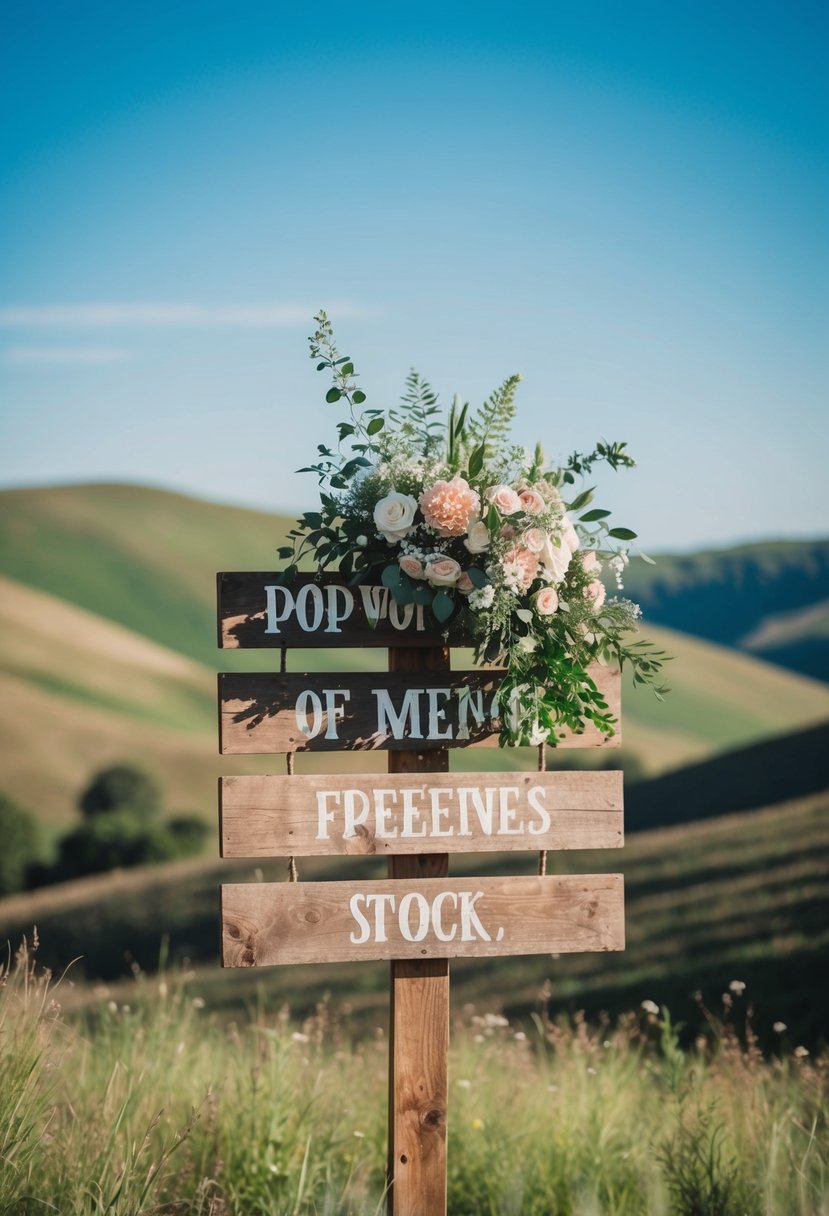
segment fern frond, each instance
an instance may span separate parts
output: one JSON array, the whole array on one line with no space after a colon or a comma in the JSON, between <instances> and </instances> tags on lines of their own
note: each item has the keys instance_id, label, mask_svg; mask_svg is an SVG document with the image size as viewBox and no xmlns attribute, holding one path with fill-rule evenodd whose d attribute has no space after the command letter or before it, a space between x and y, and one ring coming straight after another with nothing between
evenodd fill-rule
<instances>
[{"instance_id":1,"label":"fern frond","mask_svg":"<svg viewBox=\"0 0 829 1216\"><path fill-rule=\"evenodd\" d=\"M514 374L502 383L477 411L467 424L467 438L475 445L486 444L487 454L491 455L494 450L507 439L516 410L515 400L519 384L522 378L520 374Z\"/></svg>"},{"instance_id":2,"label":"fern frond","mask_svg":"<svg viewBox=\"0 0 829 1216\"><path fill-rule=\"evenodd\" d=\"M401 398L402 410L389 410L389 419L401 432L411 439L424 454L429 454L441 443L443 435L443 422L437 394L426 380L422 378L415 369L411 369L406 379L404 393Z\"/></svg>"}]
</instances>

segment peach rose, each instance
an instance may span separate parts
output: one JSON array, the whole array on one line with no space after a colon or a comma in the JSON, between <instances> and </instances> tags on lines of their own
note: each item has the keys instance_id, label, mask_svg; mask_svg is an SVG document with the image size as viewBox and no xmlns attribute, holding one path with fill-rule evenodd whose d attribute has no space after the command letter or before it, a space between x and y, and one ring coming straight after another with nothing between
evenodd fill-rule
<instances>
[{"instance_id":1,"label":"peach rose","mask_svg":"<svg viewBox=\"0 0 829 1216\"><path fill-rule=\"evenodd\" d=\"M537 613L542 616L552 615L558 610L559 598L557 593L553 587L545 587L538 591L533 597L533 604Z\"/></svg>"},{"instance_id":2,"label":"peach rose","mask_svg":"<svg viewBox=\"0 0 829 1216\"><path fill-rule=\"evenodd\" d=\"M402 539L412 530L418 502L411 496L392 490L389 494L378 501L374 509L374 519L377 529L390 545Z\"/></svg>"},{"instance_id":3,"label":"peach rose","mask_svg":"<svg viewBox=\"0 0 829 1216\"><path fill-rule=\"evenodd\" d=\"M556 546L548 537L540 556L541 563L553 582L557 584L563 580L569 567L572 556L571 551L563 541Z\"/></svg>"},{"instance_id":4,"label":"peach rose","mask_svg":"<svg viewBox=\"0 0 829 1216\"><path fill-rule=\"evenodd\" d=\"M537 482L534 488L541 496L547 504L557 504L561 503L561 496L557 488L544 478L541 481Z\"/></svg>"},{"instance_id":5,"label":"peach rose","mask_svg":"<svg viewBox=\"0 0 829 1216\"><path fill-rule=\"evenodd\" d=\"M468 595L475 590L475 585L472 581L467 571L463 571L459 577L456 585L459 592L465 595Z\"/></svg>"},{"instance_id":6,"label":"peach rose","mask_svg":"<svg viewBox=\"0 0 829 1216\"><path fill-rule=\"evenodd\" d=\"M548 540L546 532L542 529L537 527L525 530L521 539L523 545L531 552L539 555L543 550Z\"/></svg>"},{"instance_id":7,"label":"peach rose","mask_svg":"<svg viewBox=\"0 0 829 1216\"><path fill-rule=\"evenodd\" d=\"M460 536L466 532L471 522L480 513L480 497L462 477L456 475L451 481L440 480L420 495L419 502L427 525L439 535L445 537Z\"/></svg>"},{"instance_id":8,"label":"peach rose","mask_svg":"<svg viewBox=\"0 0 829 1216\"><path fill-rule=\"evenodd\" d=\"M544 511L546 505L543 497L536 489L527 487L519 492L519 498L521 505L526 514L537 515Z\"/></svg>"},{"instance_id":9,"label":"peach rose","mask_svg":"<svg viewBox=\"0 0 829 1216\"><path fill-rule=\"evenodd\" d=\"M468 528L468 534L463 543L469 552L475 554L484 552L490 547L490 536L488 526L479 519L471 522Z\"/></svg>"},{"instance_id":10,"label":"peach rose","mask_svg":"<svg viewBox=\"0 0 829 1216\"><path fill-rule=\"evenodd\" d=\"M584 594L589 599L593 601L593 605L594 611L598 611L605 602L606 594L606 589L603 583L597 579L594 579L586 586Z\"/></svg>"},{"instance_id":11,"label":"peach rose","mask_svg":"<svg viewBox=\"0 0 829 1216\"><path fill-rule=\"evenodd\" d=\"M451 558L437 555L427 562L425 569L425 578L432 584L438 586L452 586L456 584L461 574L461 568L458 562Z\"/></svg>"},{"instance_id":12,"label":"peach rose","mask_svg":"<svg viewBox=\"0 0 829 1216\"><path fill-rule=\"evenodd\" d=\"M415 558L406 556L402 556L397 560L400 567L410 578L421 580L425 578L425 574L423 565L421 561Z\"/></svg>"},{"instance_id":13,"label":"peach rose","mask_svg":"<svg viewBox=\"0 0 829 1216\"><path fill-rule=\"evenodd\" d=\"M601 567L596 554L594 551L588 551L581 554L581 560L582 566L585 572L600 571Z\"/></svg>"},{"instance_id":14,"label":"peach rose","mask_svg":"<svg viewBox=\"0 0 829 1216\"><path fill-rule=\"evenodd\" d=\"M503 564L505 570L515 573L519 585L523 591L528 590L538 572L539 564L538 557L522 546L515 546L504 555Z\"/></svg>"},{"instance_id":15,"label":"peach rose","mask_svg":"<svg viewBox=\"0 0 829 1216\"><path fill-rule=\"evenodd\" d=\"M522 509L521 501L516 491L511 487L505 484L501 484L490 488L486 493L486 497L499 510L501 514L508 515L514 514Z\"/></svg>"},{"instance_id":16,"label":"peach rose","mask_svg":"<svg viewBox=\"0 0 829 1216\"><path fill-rule=\"evenodd\" d=\"M579 548L579 539L574 526L570 520L565 516L563 521L563 527L561 536L563 544L573 553Z\"/></svg>"}]
</instances>

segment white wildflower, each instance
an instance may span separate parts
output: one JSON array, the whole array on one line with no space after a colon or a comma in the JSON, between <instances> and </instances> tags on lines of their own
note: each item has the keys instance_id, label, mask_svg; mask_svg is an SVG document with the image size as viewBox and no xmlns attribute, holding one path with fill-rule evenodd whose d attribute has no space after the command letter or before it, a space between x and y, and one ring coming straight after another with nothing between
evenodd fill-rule
<instances>
[{"instance_id":1,"label":"white wildflower","mask_svg":"<svg viewBox=\"0 0 829 1216\"><path fill-rule=\"evenodd\" d=\"M778 1020L774 1022L772 1028L775 1033L781 1034L785 1032L788 1028L786 1023Z\"/></svg>"},{"instance_id":2,"label":"white wildflower","mask_svg":"<svg viewBox=\"0 0 829 1216\"><path fill-rule=\"evenodd\" d=\"M746 987L746 983L739 980L732 980L729 985L729 990L736 995L742 995Z\"/></svg>"},{"instance_id":3,"label":"white wildflower","mask_svg":"<svg viewBox=\"0 0 829 1216\"><path fill-rule=\"evenodd\" d=\"M659 1006L652 1000L646 999L641 1002L641 1007L644 1012L657 1016L660 1011Z\"/></svg>"}]
</instances>

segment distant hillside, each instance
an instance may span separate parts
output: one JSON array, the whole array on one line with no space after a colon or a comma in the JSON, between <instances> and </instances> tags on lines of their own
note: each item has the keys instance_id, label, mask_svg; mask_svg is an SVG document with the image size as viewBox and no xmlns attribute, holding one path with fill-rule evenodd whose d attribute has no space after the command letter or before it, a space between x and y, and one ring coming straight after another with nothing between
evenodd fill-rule
<instances>
[{"instance_id":1,"label":"distant hillside","mask_svg":"<svg viewBox=\"0 0 829 1216\"><path fill-rule=\"evenodd\" d=\"M152 769L162 778L173 804L214 818L215 778L220 772L273 771L283 762L277 757L221 759L216 753L214 670L269 670L275 666L275 655L266 651L219 651L215 645L215 572L220 569L268 567L288 521L279 517L206 503L162 491L132 486L76 486L0 493L0 662L0 786L47 822L65 825L71 820L78 791L95 767L125 758ZM662 705L647 691L625 693L623 756L633 756L648 773L656 773L829 718L829 689L739 653L685 635L652 628L647 633L676 657L668 672L674 690ZM386 660L384 651L340 650L288 655L293 670L382 669ZM533 766L533 753L484 750L456 752L451 763L458 768ZM298 769L382 768L385 757L352 755L298 760Z\"/></svg>"},{"instance_id":2,"label":"distant hillside","mask_svg":"<svg viewBox=\"0 0 829 1216\"><path fill-rule=\"evenodd\" d=\"M712 818L731 812L750 810L829 790L829 722L819 726L733 750L696 764L627 786L625 803L627 833Z\"/></svg>"},{"instance_id":3,"label":"distant hillside","mask_svg":"<svg viewBox=\"0 0 829 1216\"><path fill-rule=\"evenodd\" d=\"M544 981L551 981L553 1008L620 1011L637 1007L644 998L668 1004L676 1018L693 1024L700 1017L690 994L699 989L715 1009L732 979L745 982L767 1043L772 1022L780 1018L790 1026L790 1043L826 1038L829 980L824 958L829 943L829 796L822 794L776 807L633 835L624 849L555 855L550 858L552 872L625 871L627 948L624 953L454 961L452 991L456 1009L471 1001L480 1009L505 1008L515 1016L532 1011ZM388 970L384 964L359 964L222 971L218 965L218 882L256 880L253 863L185 862L138 872L115 873L0 901L0 943L7 937L14 943L37 923L43 960L59 970L76 957L72 976L117 981L135 960L151 972L156 967L163 938L169 938L172 958L196 964L196 986L212 1009L237 1009L266 987L272 1002L288 1002L297 1013L313 1009L323 993L330 992L336 1005L346 1001L363 1027L382 1025L386 1018ZM323 863L300 861L300 879L378 877L385 868L381 861L352 858ZM535 854L455 858L453 873L534 873ZM284 878L282 863L266 867L267 875ZM74 995L65 989L62 1002L83 1000L83 987Z\"/></svg>"},{"instance_id":4,"label":"distant hillside","mask_svg":"<svg viewBox=\"0 0 829 1216\"><path fill-rule=\"evenodd\" d=\"M813 677L829 681L829 540L772 542L686 555L660 555L655 567L635 560L626 577L626 592L643 606L646 620L743 650Z\"/></svg>"}]
</instances>

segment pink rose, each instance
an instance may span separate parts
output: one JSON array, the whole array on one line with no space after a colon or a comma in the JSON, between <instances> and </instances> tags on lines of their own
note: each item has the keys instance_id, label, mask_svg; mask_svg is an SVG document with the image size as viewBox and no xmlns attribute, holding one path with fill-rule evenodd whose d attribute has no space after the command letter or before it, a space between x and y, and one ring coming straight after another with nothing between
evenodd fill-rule
<instances>
[{"instance_id":1,"label":"pink rose","mask_svg":"<svg viewBox=\"0 0 829 1216\"><path fill-rule=\"evenodd\" d=\"M526 513L532 515L537 515L544 511L545 507L545 501L541 494L536 490L532 488L524 488L519 493L519 498L521 506Z\"/></svg>"},{"instance_id":2,"label":"pink rose","mask_svg":"<svg viewBox=\"0 0 829 1216\"><path fill-rule=\"evenodd\" d=\"M468 595L475 590L475 585L472 581L467 571L463 571L458 579L456 586L458 591L464 595Z\"/></svg>"},{"instance_id":3,"label":"pink rose","mask_svg":"<svg viewBox=\"0 0 829 1216\"><path fill-rule=\"evenodd\" d=\"M593 609L597 612L601 608L605 601L606 595L606 589L603 583L597 579L593 579L586 587L584 593L587 598L593 601Z\"/></svg>"},{"instance_id":4,"label":"pink rose","mask_svg":"<svg viewBox=\"0 0 829 1216\"><path fill-rule=\"evenodd\" d=\"M563 544L573 553L579 548L579 539L575 529L571 521L565 516L563 521L563 527L561 535Z\"/></svg>"},{"instance_id":5,"label":"pink rose","mask_svg":"<svg viewBox=\"0 0 829 1216\"><path fill-rule=\"evenodd\" d=\"M490 488L486 493L487 500L494 504L501 514L506 515L514 514L522 509L521 501L516 491L511 487L505 484L501 484Z\"/></svg>"},{"instance_id":6,"label":"pink rose","mask_svg":"<svg viewBox=\"0 0 829 1216\"><path fill-rule=\"evenodd\" d=\"M458 562L451 558L441 556L437 556L426 563L425 572L425 577L432 584L438 586L452 586L456 584L461 574L461 568Z\"/></svg>"},{"instance_id":7,"label":"pink rose","mask_svg":"<svg viewBox=\"0 0 829 1216\"><path fill-rule=\"evenodd\" d=\"M602 568L594 551L588 551L581 554L581 560L582 566L585 572L598 571Z\"/></svg>"},{"instance_id":8,"label":"pink rose","mask_svg":"<svg viewBox=\"0 0 829 1216\"><path fill-rule=\"evenodd\" d=\"M523 545L531 552L539 555L543 550L548 540L546 532L540 528L531 528L524 531L521 540Z\"/></svg>"},{"instance_id":9,"label":"pink rose","mask_svg":"<svg viewBox=\"0 0 829 1216\"><path fill-rule=\"evenodd\" d=\"M536 612L542 616L552 615L557 611L559 603L559 598L557 593L553 587L545 587L538 591L533 598L533 602Z\"/></svg>"},{"instance_id":10,"label":"pink rose","mask_svg":"<svg viewBox=\"0 0 829 1216\"><path fill-rule=\"evenodd\" d=\"M471 522L468 528L468 534L463 543L469 552L475 554L484 552L490 547L490 536L488 526L479 519Z\"/></svg>"},{"instance_id":11,"label":"pink rose","mask_svg":"<svg viewBox=\"0 0 829 1216\"><path fill-rule=\"evenodd\" d=\"M505 573L514 574L519 587L524 591L528 590L533 581L537 575L539 564L538 557L522 546L515 546L504 555L503 566Z\"/></svg>"},{"instance_id":12,"label":"pink rose","mask_svg":"<svg viewBox=\"0 0 829 1216\"><path fill-rule=\"evenodd\" d=\"M459 536L467 532L470 522L478 516L480 511L480 497L462 477L456 475L451 481L440 480L420 495L419 502L426 524L439 535L445 537Z\"/></svg>"},{"instance_id":13,"label":"pink rose","mask_svg":"<svg viewBox=\"0 0 829 1216\"><path fill-rule=\"evenodd\" d=\"M422 562L415 558L406 556L401 556L398 561L400 567L410 578L421 580L425 578L424 568Z\"/></svg>"}]
</instances>

